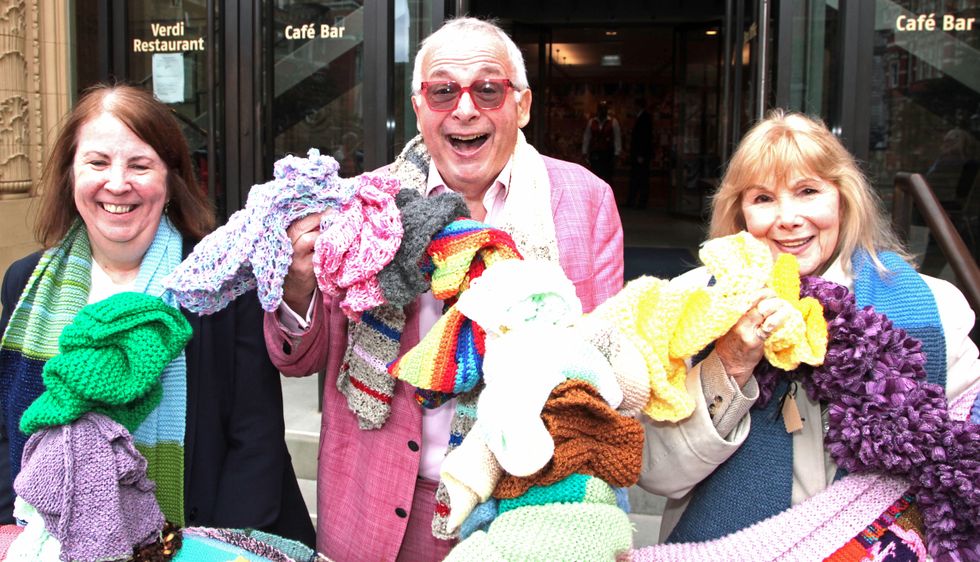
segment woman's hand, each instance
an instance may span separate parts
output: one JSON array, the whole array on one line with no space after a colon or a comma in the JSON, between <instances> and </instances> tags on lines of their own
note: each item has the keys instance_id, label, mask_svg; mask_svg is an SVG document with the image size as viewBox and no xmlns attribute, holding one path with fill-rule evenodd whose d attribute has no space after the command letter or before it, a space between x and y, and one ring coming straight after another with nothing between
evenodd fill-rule
<instances>
[{"instance_id":1,"label":"woman's hand","mask_svg":"<svg viewBox=\"0 0 980 562\"><path fill-rule=\"evenodd\" d=\"M715 350L728 375L732 377L740 387L744 386L751 376L755 367L762 358L766 339L788 319L795 309L788 302L777 297L772 289L764 288L757 292L754 306L748 310L728 332L716 341Z\"/></svg>"},{"instance_id":2,"label":"woman's hand","mask_svg":"<svg viewBox=\"0 0 980 562\"><path fill-rule=\"evenodd\" d=\"M313 269L313 262L314 244L320 233L320 225L321 213L316 213L297 220L288 227L286 232L292 244L293 250L292 261L283 284L283 299L286 305L300 316L304 316L310 305L317 285Z\"/></svg>"}]
</instances>

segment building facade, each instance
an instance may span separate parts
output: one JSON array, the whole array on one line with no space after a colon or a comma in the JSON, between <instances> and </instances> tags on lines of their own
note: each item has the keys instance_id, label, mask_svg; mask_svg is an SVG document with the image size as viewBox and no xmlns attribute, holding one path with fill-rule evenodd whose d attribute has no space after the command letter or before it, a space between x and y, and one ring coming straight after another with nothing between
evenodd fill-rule
<instances>
[{"instance_id":1,"label":"building facade","mask_svg":"<svg viewBox=\"0 0 980 562\"><path fill-rule=\"evenodd\" d=\"M337 158L343 175L353 175L388 163L417 129L409 99L413 57L422 38L456 13L495 17L515 38L524 52L535 100L527 138L545 154L584 162L580 142L588 118L603 101L621 124L625 154L639 99L655 119L649 185L652 205L682 216L702 218L725 161L744 131L770 107L787 107L823 117L864 165L869 177L887 199L893 177L898 171L923 172L949 209L977 205L977 153L980 136L980 0L688 0L684 2L463 0L76 0L70 1L0 0L0 257L0 269L32 247L30 211L46 150L59 119L86 86L104 80L123 80L144 86L173 108L187 135L201 183L223 218L243 206L250 186L271 179L272 163L287 153L304 154L312 147ZM612 184L618 195L625 192L629 168L620 158Z\"/></svg>"}]
</instances>

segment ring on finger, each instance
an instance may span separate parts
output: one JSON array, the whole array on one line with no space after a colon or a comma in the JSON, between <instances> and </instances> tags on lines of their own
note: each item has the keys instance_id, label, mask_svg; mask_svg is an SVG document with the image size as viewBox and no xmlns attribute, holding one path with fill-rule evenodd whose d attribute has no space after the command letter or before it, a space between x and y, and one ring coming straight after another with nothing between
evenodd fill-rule
<instances>
[{"instance_id":1,"label":"ring on finger","mask_svg":"<svg viewBox=\"0 0 980 562\"><path fill-rule=\"evenodd\" d=\"M772 333L772 330L767 328L762 325L756 326L755 333L756 337L763 341L766 341Z\"/></svg>"}]
</instances>

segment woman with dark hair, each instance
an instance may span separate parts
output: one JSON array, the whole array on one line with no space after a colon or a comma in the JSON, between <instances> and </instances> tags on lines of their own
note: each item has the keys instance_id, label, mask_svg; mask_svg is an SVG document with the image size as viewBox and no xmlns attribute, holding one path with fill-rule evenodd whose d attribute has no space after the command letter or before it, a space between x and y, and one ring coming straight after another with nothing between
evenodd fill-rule
<instances>
[{"instance_id":1,"label":"woman with dark hair","mask_svg":"<svg viewBox=\"0 0 980 562\"><path fill-rule=\"evenodd\" d=\"M42 175L40 210L35 234L45 249L13 263L3 278L0 356L0 403L9 450L0 455L10 474L0 473L0 517L11 522L14 478L18 474L26 437L18 428L23 411L44 391L42 372L45 362L57 353L59 335L83 306L124 291L148 293L176 306L160 283L215 224L210 204L195 179L187 144L170 109L143 90L127 85L101 85L88 90L65 121ZM268 358L262 334L262 312L253 291L216 315L200 316L184 311L194 331L191 341L162 374L163 394L159 404L132 436L148 464L148 475L155 481L157 499L167 519L179 525L262 529L313 546L314 532L295 477L285 442L280 377Z\"/></svg>"}]
</instances>

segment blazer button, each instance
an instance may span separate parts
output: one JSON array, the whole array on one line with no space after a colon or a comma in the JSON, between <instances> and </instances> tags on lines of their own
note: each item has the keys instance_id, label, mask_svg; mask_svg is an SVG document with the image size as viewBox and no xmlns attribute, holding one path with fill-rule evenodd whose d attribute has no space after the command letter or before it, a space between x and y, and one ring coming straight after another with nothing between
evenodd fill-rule
<instances>
[{"instance_id":1,"label":"blazer button","mask_svg":"<svg viewBox=\"0 0 980 562\"><path fill-rule=\"evenodd\" d=\"M414 452L417 452L419 449L419 445L416 441L412 440L409 440L407 444L409 449Z\"/></svg>"},{"instance_id":2,"label":"blazer button","mask_svg":"<svg viewBox=\"0 0 980 562\"><path fill-rule=\"evenodd\" d=\"M291 354L292 348L291 344L287 341L283 341L282 348L283 353L287 355Z\"/></svg>"},{"instance_id":3,"label":"blazer button","mask_svg":"<svg viewBox=\"0 0 980 562\"><path fill-rule=\"evenodd\" d=\"M395 513L399 518L403 518L407 517L407 512L403 508L399 507L395 509Z\"/></svg>"},{"instance_id":4,"label":"blazer button","mask_svg":"<svg viewBox=\"0 0 980 562\"><path fill-rule=\"evenodd\" d=\"M196 520L196 518L198 511L196 507L193 507L188 513L188 520L192 521Z\"/></svg>"}]
</instances>

